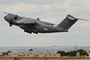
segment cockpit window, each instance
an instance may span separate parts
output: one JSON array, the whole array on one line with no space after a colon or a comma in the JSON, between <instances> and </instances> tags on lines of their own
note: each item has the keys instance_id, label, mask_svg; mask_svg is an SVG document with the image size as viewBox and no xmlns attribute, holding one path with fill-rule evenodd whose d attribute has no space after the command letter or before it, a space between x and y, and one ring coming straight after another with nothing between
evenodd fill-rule
<instances>
[{"instance_id":1,"label":"cockpit window","mask_svg":"<svg viewBox=\"0 0 90 60\"><path fill-rule=\"evenodd\" d=\"M19 18L18 14L17 16L16 14L14 17L15 20Z\"/></svg>"},{"instance_id":2,"label":"cockpit window","mask_svg":"<svg viewBox=\"0 0 90 60\"><path fill-rule=\"evenodd\" d=\"M14 18L15 20L19 20L23 18L17 15L15 15Z\"/></svg>"}]
</instances>

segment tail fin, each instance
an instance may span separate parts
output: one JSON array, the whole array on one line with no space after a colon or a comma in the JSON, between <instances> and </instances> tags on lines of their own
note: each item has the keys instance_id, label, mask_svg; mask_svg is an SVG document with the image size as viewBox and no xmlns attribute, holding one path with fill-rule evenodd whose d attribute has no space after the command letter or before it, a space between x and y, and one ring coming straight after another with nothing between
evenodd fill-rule
<instances>
[{"instance_id":1,"label":"tail fin","mask_svg":"<svg viewBox=\"0 0 90 60\"><path fill-rule=\"evenodd\" d=\"M78 19L70 15L66 15L68 16L57 26L65 30L66 32Z\"/></svg>"}]
</instances>

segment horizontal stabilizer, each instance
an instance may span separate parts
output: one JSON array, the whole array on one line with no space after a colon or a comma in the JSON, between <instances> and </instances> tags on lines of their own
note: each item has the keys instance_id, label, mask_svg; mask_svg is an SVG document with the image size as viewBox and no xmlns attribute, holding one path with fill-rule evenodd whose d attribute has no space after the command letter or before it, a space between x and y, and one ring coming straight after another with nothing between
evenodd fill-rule
<instances>
[{"instance_id":1,"label":"horizontal stabilizer","mask_svg":"<svg viewBox=\"0 0 90 60\"><path fill-rule=\"evenodd\" d=\"M77 18L79 20L88 21L90 21L85 19L79 18Z\"/></svg>"}]
</instances>

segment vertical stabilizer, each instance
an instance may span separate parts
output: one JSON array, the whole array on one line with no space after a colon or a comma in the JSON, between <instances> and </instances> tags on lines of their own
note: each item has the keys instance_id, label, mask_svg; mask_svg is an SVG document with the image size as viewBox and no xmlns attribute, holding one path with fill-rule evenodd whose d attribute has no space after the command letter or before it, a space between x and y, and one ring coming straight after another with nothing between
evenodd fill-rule
<instances>
[{"instance_id":1,"label":"vertical stabilizer","mask_svg":"<svg viewBox=\"0 0 90 60\"><path fill-rule=\"evenodd\" d=\"M78 19L70 15L66 15L68 16L57 26L65 30L68 30Z\"/></svg>"}]
</instances>

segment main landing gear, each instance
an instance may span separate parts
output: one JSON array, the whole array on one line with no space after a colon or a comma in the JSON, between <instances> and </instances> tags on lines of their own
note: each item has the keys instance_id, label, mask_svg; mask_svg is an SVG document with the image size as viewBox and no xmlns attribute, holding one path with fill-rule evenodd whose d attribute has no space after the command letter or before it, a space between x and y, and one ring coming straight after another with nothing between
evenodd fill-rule
<instances>
[{"instance_id":1,"label":"main landing gear","mask_svg":"<svg viewBox=\"0 0 90 60\"><path fill-rule=\"evenodd\" d=\"M32 32L25 30L23 31L26 32L30 34L34 33L37 34L39 33L37 32Z\"/></svg>"}]
</instances>

